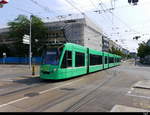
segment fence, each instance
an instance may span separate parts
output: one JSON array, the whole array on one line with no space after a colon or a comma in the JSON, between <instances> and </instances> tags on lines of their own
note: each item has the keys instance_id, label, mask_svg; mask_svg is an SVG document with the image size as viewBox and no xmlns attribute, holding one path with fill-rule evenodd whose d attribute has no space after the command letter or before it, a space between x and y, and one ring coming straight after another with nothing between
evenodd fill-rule
<instances>
[{"instance_id":1,"label":"fence","mask_svg":"<svg viewBox=\"0 0 150 115\"><path fill-rule=\"evenodd\" d=\"M0 58L0 63L3 64L1 63L10 64L28 64L29 62L29 58L21 57L8 57L4 58ZM32 57L32 63L35 64L41 64L42 60L42 58L40 57Z\"/></svg>"}]
</instances>

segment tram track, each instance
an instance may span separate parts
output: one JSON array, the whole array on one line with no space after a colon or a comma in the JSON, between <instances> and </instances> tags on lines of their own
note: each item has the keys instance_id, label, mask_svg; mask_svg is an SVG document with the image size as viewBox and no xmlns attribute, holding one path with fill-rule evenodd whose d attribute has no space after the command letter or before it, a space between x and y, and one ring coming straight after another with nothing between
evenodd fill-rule
<instances>
[{"instance_id":1,"label":"tram track","mask_svg":"<svg viewBox=\"0 0 150 115\"><path fill-rule=\"evenodd\" d=\"M39 91L39 88L43 93L39 93L39 95L34 95L37 96L42 96L42 94L50 91L57 88L57 90L60 90L65 93L62 98L60 94L60 96L58 96L58 98L51 101L47 101L44 105L40 105L40 103L37 107L29 108L28 112L29 111L37 112L37 110L39 111L43 111L49 108L52 108L64 102L67 102L67 100L78 97L78 101L72 104L70 104L72 105L63 111L69 111L73 109L73 111L77 111L75 110L78 109L78 107L83 105L87 103L94 97L90 98L85 102L80 105L81 101L85 98L86 98L97 89L103 86L108 81L112 79L113 78L109 77L112 73L113 72L107 71L107 70L103 73L108 75L108 77L105 81L105 77L103 78L104 82L100 83L100 85L98 85L98 87L95 88L95 84L93 84L93 83L87 86L87 81L90 82L92 82L88 79L90 78L94 79L91 77L96 75L94 74L96 73L90 74L86 77L81 77L69 80L66 80L62 82L53 82L47 83L46 81L46 84L42 82L42 83L35 84L31 86L22 88L20 89L5 93L1 94L0 96L3 97L9 96L11 98L12 95L15 96L19 94L24 95L26 95L25 97L20 97L19 95L19 99L16 99L16 102L18 102L21 98L22 99L21 101L26 100L24 100L26 96L29 98L26 99L33 99L29 97L26 94L30 93L34 91L36 92L36 90ZM77 81L81 81L79 80L83 80L84 84L82 84L84 87L78 89L74 88L76 89L72 91L71 88L68 91L64 90L68 88L67 84L68 85L76 85L77 84L73 84ZM11 103L11 101L8 102L5 102L7 106L7 103ZM100 81L96 81L97 83L98 84L99 84ZM15 100L12 100L12 103L15 102ZM64 88L66 84L67 88ZM50 89L46 89L49 87L51 87ZM114 73L112 77L115 76ZM15 104L12 105L15 106ZM78 80L75 80L76 79ZM71 82L73 83L70 83ZM81 86L81 83L80 84ZM75 106L75 109L74 108Z\"/></svg>"},{"instance_id":2,"label":"tram track","mask_svg":"<svg viewBox=\"0 0 150 115\"><path fill-rule=\"evenodd\" d=\"M84 106L90 102L90 100L93 100L97 95L92 96L92 97L90 96L94 94L93 93L97 92L95 91L102 87L111 80L117 75L115 70L113 74L111 77L104 81L98 86L93 90L91 91L83 97L78 101L64 111L65 112L76 112L79 108L80 110L81 105L83 107ZM107 113L107 110L103 108L100 108L106 111ZM85 100L85 101L82 100L86 99Z\"/></svg>"},{"instance_id":3,"label":"tram track","mask_svg":"<svg viewBox=\"0 0 150 115\"><path fill-rule=\"evenodd\" d=\"M47 80L49 81L42 80L40 79L32 83L27 83L32 85L26 86L22 85L25 83L21 83L17 82L20 80L14 80L12 84L9 84L5 86L1 87L0 88L1 89L6 92L2 93L4 92L0 92L0 96L7 96L11 94L15 94L23 91L29 90L33 88L39 87L43 87L49 85L49 86L57 84L59 85L60 82L60 84L65 82L66 83L71 81L75 79L80 79L85 76L80 77L79 75L79 77L70 79L68 80L54 81ZM90 73L92 74L87 74L87 76L89 75L93 75L96 73ZM106 70L105 72L109 74L110 73ZM24 80L26 80L25 78ZM13 90L14 89L16 90ZM12 91L9 91L10 90Z\"/></svg>"},{"instance_id":4,"label":"tram track","mask_svg":"<svg viewBox=\"0 0 150 115\"><path fill-rule=\"evenodd\" d=\"M116 72L114 72L114 74L112 76L105 80L99 85L97 85L99 86L95 88L95 86L93 89L93 84L92 84L88 86L89 87L85 86L78 90L74 92L68 92L62 97L61 98L59 97L56 99L52 101L50 101L44 104L45 105L38 106L38 107L31 110L28 110L34 112L35 112L47 110L49 108L55 108L55 105L57 109L57 104L59 107L59 105L68 101L71 100L78 98L79 100L76 102L72 104L70 105L72 106L70 106L65 109L64 108L64 112L76 111L77 110L82 106L87 105L85 104L89 103L89 101L93 99L96 96L92 97L94 96L91 97L91 94L92 96L94 92L99 88L103 86L113 78L114 78L115 75L116 77ZM106 109L102 108L100 109L107 111ZM99 84L99 80L98 82L95 83L98 84ZM84 90L84 94L83 92Z\"/></svg>"},{"instance_id":5,"label":"tram track","mask_svg":"<svg viewBox=\"0 0 150 115\"><path fill-rule=\"evenodd\" d=\"M3 93L3 92L0 93L0 96L6 96L11 94L14 94L19 92L25 91L25 90L28 90L39 86L48 85L46 83L43 83L43 82L39 82L35 84L32 84L28 86L24 86L24 85L17 83L17 84L11 84L6 86L2 88L1 89L5 90L6 92ZM13 89L15 89L14 91ZM8 91L6 91L7 89ZM9 90L11 90L9 91Z\"/></svg>"}]
</instances>

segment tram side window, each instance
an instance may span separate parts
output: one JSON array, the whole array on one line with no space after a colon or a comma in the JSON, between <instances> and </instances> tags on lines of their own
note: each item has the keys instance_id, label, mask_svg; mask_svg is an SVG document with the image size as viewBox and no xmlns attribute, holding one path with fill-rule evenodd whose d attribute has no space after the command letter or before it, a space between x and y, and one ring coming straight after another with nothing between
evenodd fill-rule
<instances>
[{"instance_id":1,"label":"tram side window","mask_svg":"<svg viewBox=\"0 0 150 115\"><path fill-rule=\"evenodd\" d=\"M113 57L109 57L109 63L114 63L114 61Z\"/></svg>"},{"instance_id":2,"label":"tram side window","mask_svg":"<svg viewBox=\"0 0 150 115\"><path fill-rule=\"evenodd\" d=\"M72 52L70 51L66 51L64 55L62 63L61 68L65 68L72 67Z\"/></svg>"},{"instance_id":3,"label":"tram side window","mask_svg":"<svg viewBox=\"0 0 150 115\"><path fill-rule=\"evenodd\" d=\"M76 52L75 57L75 67L78 67L85 66L85 54L83 53Z\"/></svg>"},{"instance_id":4,"label":"tram side window","mask_svg":"<svg viewBox=\"0 0 150 115\"><path fill-rule=\"evenodd\" d=\"M121 62L121 58L120 59L119 57L118 62Z\"/></svg>"},{"instance_id":5,"label":"tram side window","mask_svg":"<svg viewBox=\"0 0 150 115\"><path fill-rule=\"evenodd\" d=\"M105 64L109 63L108 62L108 58L109 57L105 56Z\"/></svg>"},{"instance_id":6,"label":"tram side window","mask_svg":"<svg viewBox=\"0 0 150 115\"><path fill-rule=\"evenodd\" d=\"M119 62L119 58L117 58L117 62Z\"/></svg>"},{"instance_id":7,"label":"tram side window","mask_svg":"<svg viewBox=\"0 0 150 115\"><path fill-rule=\"evenodd\" d=\"M101 55L100 57L99 55L99 64L103 64L103 61L101 60L103 60Z\"/></svg>"},{"instance_id":8,"label":"tram side window","mask_svg":"<svg viewBox=\"0 0 150 115\"><path fill-rule=\"evenodd\" d=\"M94 55L90 54L90 65L101 65L102 63L102 56L98 55Z\"/></svg>"}]
</instances>

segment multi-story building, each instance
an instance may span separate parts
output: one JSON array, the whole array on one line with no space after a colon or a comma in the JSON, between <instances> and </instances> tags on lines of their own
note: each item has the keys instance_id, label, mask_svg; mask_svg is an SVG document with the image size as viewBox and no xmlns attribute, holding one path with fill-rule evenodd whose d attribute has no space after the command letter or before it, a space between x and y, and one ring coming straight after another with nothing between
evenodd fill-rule
<instances>
[{"instance_id":1,"label":"multi-story building","mask_svg":"<svg viewBox=\"0 0 150 115\"><path fill-rule=\"evenodd\" d=\"M146 44L149 46L150 46L150 40L148 40Z\"/></svg>"},{"instance_id":2,"label":"multi-story building","mask_svg":"<svg viewBox=\"0 0 150 115\"><path fill-rule=\"evenodd\" d=\"M135 52L130 52L131 57L135 58L136 56L137 58L137 53Z\"/></svg>"},{"instance_id":3,"label":"multi-story building","mask_svg":"<svg viewBox=\"0 0 150 115\"><path fill-rule=\"evenodd\" d=\"M12 38L9 38L8 36L9 28L1 28L0 31L0 45L3 44L11 44L15 42L16 42L16 40Z\"/></svg>"},{"instance_id":4,"label":"multi-story building","mask_svg":"<svg viewBox=\"0 0 150 115\"><path fill-rule=\"evenodd\" d=\"M109 40L111 40L107 37L103 35L102 38L102 51L109 52Z\"/></svg>"},{"instance_id":5,"label":"multi-story building","mask_svg":"<svg viewBox=\"0 0 150 115\"><path fill-rule=\"evenodd\" d=\"M111 50L113 48L118 50L123 51L123 50L122 46L113 41L114 40L109 40L109 49Z\"/></svg>"},{"instance_id":6,"label":"multi-story building","mask_svg":"<svg viewBox=\"0 0 150 115\"><path fill-rule=\"evenodd\" d=\"M127 55L129 55L130 52L128 52L130 51L124 48L122 48L122 52Z\"/></svg>"},{"instance_id":7,"label":"multi-story building","mask_svg":"<svg viewBox=\"0 0 150 115\"><path fill-rule=\"evenodd\" d=\"M77 19L65 20L61 21L57 21L53 22L45 23L45 27L46 25L48 29L48 37L47 42L52 43L63 43L68 42L75 43L81 45L98 50L102 51L102 30L98 27L86 17L82 17L84 18Z\"/></svg>"}]
</instances>

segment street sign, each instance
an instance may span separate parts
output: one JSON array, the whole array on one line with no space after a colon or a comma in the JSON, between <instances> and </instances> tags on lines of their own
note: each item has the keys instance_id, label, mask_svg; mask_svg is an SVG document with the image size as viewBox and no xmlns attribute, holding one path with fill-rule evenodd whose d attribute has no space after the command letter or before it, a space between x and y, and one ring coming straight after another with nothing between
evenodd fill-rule
<instances>
[{"instance_id":1,"label":"street sign","mask_svg":"<svg viewBox=\"0 0 150 115\"><path fill-rule=\"evenodd\" d=\"M23 39L29 39L31 37L29 35L25 35L24 34Z\"/></svg>"},{"instance_id":2,"label":"street sign","mask_svg":"<svg viewBox=\"0 0 150 115\"><path fill-rule=\"evenodd\" d=\"M30 44L29 41L30 40L23 39L23 43L26 44Z\"/></svg>"},{"instance_id":3,"label":"street sign","mask_svg":"<svg viewBox=\"0 0 150 115\"><path fill-rule=\"evenodd\" d=\"M23 38L23 43L26 44L30 44L30 40L29 42L30 36L28 35L24 35Z\"/></svg>"},{"instance_id":4,"label":"street sign","mask_svg":"<svg viewBox=\"0 0 150 115\"><path fill-rule=\"evenodd\" d=\"M4 51L3 54L4 58L6 55L6 53Z\"/></svg>"}]
</instances>

